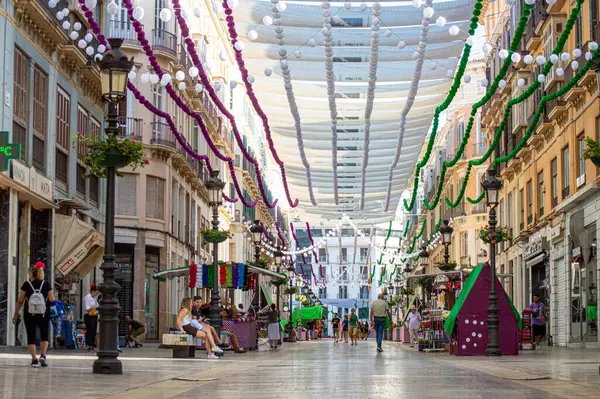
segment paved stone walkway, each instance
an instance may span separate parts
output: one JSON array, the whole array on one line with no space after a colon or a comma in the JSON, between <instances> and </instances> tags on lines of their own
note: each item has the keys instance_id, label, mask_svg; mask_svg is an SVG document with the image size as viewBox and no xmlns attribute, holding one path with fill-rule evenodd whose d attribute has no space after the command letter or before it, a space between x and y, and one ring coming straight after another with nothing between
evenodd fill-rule
<instances>
[{"instance_id":1,"label":"paved stone walkway","mask_svg":"<svg viewBox=\"0 0 600 399\"><path fill-rule=\"evenodd\" d=\"M537 352L526 352L519 356L494 359L453 357L446 354L424 354L395 343L384 343L385 353L378 354L372 341L363 341L356 347L325 340L289 344L275 352L252 352L238 355L228 352L224 360L212 361L204 359L182 360L169 359L170 351L147 347L135 350L126 348L123 358L124 376L101 376L90 373L94 357L85 353L64 351L52 353L49 357L52 366L47 369L28 368L29 357L24 353L0 353L0 398L183 398L346 398L503 398L600 398L599 350L581 351L571 349L551 348Z\"/></svg>"}]
</instances>

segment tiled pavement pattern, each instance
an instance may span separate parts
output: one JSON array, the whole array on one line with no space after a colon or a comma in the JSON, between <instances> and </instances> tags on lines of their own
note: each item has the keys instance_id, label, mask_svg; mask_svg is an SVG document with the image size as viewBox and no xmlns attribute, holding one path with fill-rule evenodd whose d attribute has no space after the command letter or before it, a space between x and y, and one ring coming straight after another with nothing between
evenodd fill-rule
<instances>
[{"instance_id":1,"label":"tiled pavement pattern","mask_svg":"<svg viewBox=\"0 0 600 399\"><path fill-rule=\"evenodd\" d=\"M50 354L51 367L47 369L32 369L28 367L28 356L23 353L0 353L0 398L183 398L347 398L501 398L505 399L528 398L600 398L599 351L556 348L549 348L536 352L527 352L520 356L494 359L452 357L446 354L423 354L394 343L384 343L385 353L377 354L373 341L362 342L356 347L345 344L334 344L329 340L285 344L276 352L254 352L238 355L228 352L224 360L212 361L204 359L186 360L169 360L170 351L146 346L141 349L126 349L122 358L125 372L123 376L99 376L91 373L93 355L63 351Z\"/></svg>"}]
</instances>

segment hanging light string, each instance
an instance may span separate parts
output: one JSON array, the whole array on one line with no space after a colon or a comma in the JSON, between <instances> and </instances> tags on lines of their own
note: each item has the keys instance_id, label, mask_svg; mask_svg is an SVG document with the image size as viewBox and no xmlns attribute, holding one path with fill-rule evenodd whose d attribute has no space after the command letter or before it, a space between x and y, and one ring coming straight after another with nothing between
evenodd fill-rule
<instances>
[{"instance_id":1,"label":"hanging light string","mask_svg":"<svg viewBox=\"0 0 600 399\"><path fill-rule=\"evenodd\" d=\"M566 62L570 60L570 53L561 53L581 9L581 5L584 0L576 0L577 2L573 8L564 29L559 38L551 56L547 60L542 56L538 56L539 61L543 61L544 67L537 79L520 95L508 101L503 114L503 118L496 130L493 140L488 150L481 158L474 160L470 160L467 165L466 175L456 200L453 202L447 197L446 202L450 207L454 208L459 205L466 191L466 187L469 179L472 167L482 165L493 153L499 142L511 112L512 106L521 103L531 96L541 85L540 79L543 82L553 66L558 62L559 58ZM482 195L475 200L467 198L470 203L476 203L482 200L484 196ZM559 68L564 75L563 68ZM579 67L578 62L572 61L577 63L576 66Z\"/></svg>"},{"instance_id":2,"label":"hanging light string","mask_svg":"<svg viewBox=\"0 0 600 399\"><path fill-rule=\"evenodd\" d=\"M448 161L443 161L441 169L439 183L432 203L430 204L427 198L424 199L424 207L430 210L434 209L437 205L440 199L446 172L448 168L452 167L460 160L468 142L474 123L477 110L484 105L491 99L498 89L499 85L506 86L505 76L512 63L512 55L520 44L528 21L531 10L533 6L529 4L525 3L514 37L509 47L508 53L509 55L504 61L501 68L483 97L472 106L469 120L466 127L464 136L459 146L453 159Z\"/></svg>"},{"instance_id":3,"label":"hanging light string","mask_svg":"<svg viewBox=\"0 0 600 399\"><path fill-rule=\"evenodd\" d=\"M432 0L426 0L426 6L423 16L419 44L418 49L415 53L417 58L415 64L409 93L406 102L401 111L398 137L395 155L392 164L389 169L388 174L388 183L385 209L386 213L389 209L391 196L393 173L394 169L396 168L400 158L406 125L407 116L413 105L417 95L423 66L427 43L427 37L430 22L433 11L432 4Z\"/></svg>"},{"instance_id":4,"label":"hanging light string","mask_svg":"<svg viewBox=\"0 0 600 399\"><path fill-rule=\"evenodd\" d=\"M412 196L409 203L405 199L403 202L406 210L413 210L419 184L419 172L425 165L430 157L438 127L440 114L448 107L454 98L458 90L467 65L471 49L471 45L466 42L460 61L459 66L452 85L446 98L435 110L429 141L423 159L416 165ZM483 0L478 0L474 6L473 14L469 30L469 36L472 36L477 27L478 18L481 13L482 5Z\"/></svg>"}]
</instances>

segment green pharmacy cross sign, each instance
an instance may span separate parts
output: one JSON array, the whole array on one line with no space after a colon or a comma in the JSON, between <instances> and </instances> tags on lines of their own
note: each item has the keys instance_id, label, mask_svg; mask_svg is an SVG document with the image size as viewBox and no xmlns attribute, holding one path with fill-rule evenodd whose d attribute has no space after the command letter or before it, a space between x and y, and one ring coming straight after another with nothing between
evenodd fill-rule
<instances>
[{"instance_id":1,"label":"green pharmacy cross sign","mask_svg":"<svg viewBox=\"0 0 600 399\"><path fill-rule=\"evenodd\" d=\"M8 138L9 132L5 131L0 131L0 171L4 171L8 170L9 160L12 159L19 159L21 156L21 144L16 144L8 143Z\"/></svg>"}]
</instances>

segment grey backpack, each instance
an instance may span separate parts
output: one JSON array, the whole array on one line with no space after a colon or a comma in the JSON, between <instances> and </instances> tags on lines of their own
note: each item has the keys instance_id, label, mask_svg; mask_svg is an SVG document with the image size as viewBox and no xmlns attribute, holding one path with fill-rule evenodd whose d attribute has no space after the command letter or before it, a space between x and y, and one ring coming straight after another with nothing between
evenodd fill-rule
<instances>
[{"instance_id":1,"label":"grey backpack","mask_svg":"<svg viewBox=\"0 0 600 399\"><path fill-rule=\"evenodd\" d=\"M41 292L42 286L43 288L44 281L41 282L40 288L36 290L33 286L29 280L28 282L34 292L31 295L28 300L28 312L33 315L44 315L46 312L46 299Z\"/></svg>"}]
</instances>

